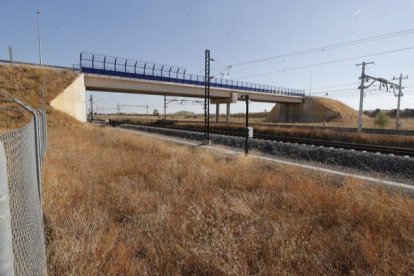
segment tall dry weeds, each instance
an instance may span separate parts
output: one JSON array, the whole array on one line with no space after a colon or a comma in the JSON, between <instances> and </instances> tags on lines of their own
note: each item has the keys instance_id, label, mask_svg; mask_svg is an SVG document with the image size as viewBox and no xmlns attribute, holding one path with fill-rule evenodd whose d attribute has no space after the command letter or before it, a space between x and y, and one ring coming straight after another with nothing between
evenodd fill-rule
<instances>
[{"instance_id":1,"label":"tall dry weeds","mask_svg":"<svg viewBox=\"0 0 414 276\"><path fill-rule=\"evenodd\" d=\"M68 70L57 70L45 68L38 68L19 66L0 65L0 90L8 95L8 97L17 98L33 107L38 108L42 106L41 88L44 81L45 87L45 102L48 104L72 82L76 78L76 73Z\"/></svg>"},{"instance_id":2,"label":"tall dry weeds","mask_svg":"<svg viewBox=\"0 0 414 276\"><path fill-rule=\"evenodd\" d=\"M16 98L25 103L35 108L41 108L43 105L43 99L41 95L42 86L44 87L45 105L47 113L53 112L49 103L71 83L76 76L76 73L66 70L56 70L44 68L38 68L19 66L0 65L0 133L8 130L20 127L27 123L31 118L31 114L23 109L18 105L5 102L2 100L8 100L12 98Z\"/></svg>"},{"instance_id":3,"label":"tall dry weeds","mask_svg":"<svg viewBox=\"0 0 414 276\"><path fill-rule=\"evenodd\" d=\"M49 109L49 147L44 164L43 197L47 242L48 268L50 275L73 275L212 274L216 275L269 274L413 274L414 236L413 200L400 194L392 195L379 189L368 188L349 179L334 179L288 167L277 166L243 157L238 158L206 152L197 148L186 148L108 129L96 128L78 123L64 114ZM41 75L29 68L5 68L0 66L0 86L27 103L35 106L39 105L38 88ZM56 85L54 90L48 93L51 97L62 91L73 76L69 75L60 81L54 72L50 77Z\"/></svg>"},{"instance_id":4,"label":"tall dry weeds","mask_svg":"<svg viewBox=\"0 0 414 276\"><path fill-rule=\"evenodd\" d=\"M413 274L414 228L413 200L401 195L391 195L381 190L365 187L348 179L334 179L288 167L276 166L246 158L236 158L173 145L112 130L81 126L75 126L69 130L56 128L50 132L51 140L45 164L44 181L44 200L47 229L49 274L66 275L210 274L229 275L252 274Z\"/></svg>"}]
</instances>

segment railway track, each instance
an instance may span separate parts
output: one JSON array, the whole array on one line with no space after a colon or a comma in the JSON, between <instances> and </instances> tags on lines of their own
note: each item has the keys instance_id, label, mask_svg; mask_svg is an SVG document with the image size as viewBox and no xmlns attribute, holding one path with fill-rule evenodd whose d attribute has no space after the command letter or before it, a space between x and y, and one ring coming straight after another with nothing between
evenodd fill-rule
<instances>
[{"instance_id":1,"label":"railway track","mask_svg":"<svg viewBox=\"0 0 414 276\"><path fill-rule=\"evenodd\" d=\"M310 130L327 131L331 131L345 133L357 133L357 128L350 127L330 126L323 126L305 125L295 124L273 123L269 123L251 122L250 126L257 127L266 127L287 129ZM409 130L405 129L401 130L390 129L372 128L363 128L361 132L367 134L382 135L405 136L414 136L414 130ZM177 123L183 124L194 125L203 125L205 121L197 120L180 120L174 119L173 121ZM243 122L231 122L230 125L235 126L239 126L243 127L245 123ZM114 119L117 120L123 120L121 119ZM225 124L222 121L221 124Z\"/></svg>"},{"instance_id":2,"label":"railway track","mask_svg":"<svg viewBox=\"0 0 414 276\"><path fill-rule=\"evenodd\" d=\"M276 141L288 143L305 144L305 145L316 146L331 148L351 150L363 152L371 152L381 154L388 154L414 157L414 149L410 148L406 148L385 146L366 144L351 143L347 142L331 141L317 139L301 138L280 136L256 133L253 136L254 139L258 139ZM244 133L240 131L228 130L216 129L212 128L210 133L215 134L240 137L245 137ZM140 124L135 123L135 125L147 126L180 130L187 131L200 132L204 132L204 130L199 128L186 127L170 126L156 126ZM115 125L124 123L117 121ZM128 124L132 124L129 121Z\"/></svg>"},{"instance_id":3,"label":"railway track","mask_svg":"<svg viewBox=\"0 0 414 276\"><path fill-rule=\"evenodd\" d=\"M333 131L338 132L353 133L357 133L357 128L348 127L320 126L298 125L293 124L273 123L259 123L255 122L250 124L253 126L283 128L288 128L308 130ZM369 134L389 135L406 136L414 136L414 130L398 130L392 129L370 128L363 128L361 132ZM200 124L204 123L202 121L190 120L176 120L177 123ZM238 125L242 126L246 123L242 122L232 122L231 125Z\"/></svg>"}]
</instances>

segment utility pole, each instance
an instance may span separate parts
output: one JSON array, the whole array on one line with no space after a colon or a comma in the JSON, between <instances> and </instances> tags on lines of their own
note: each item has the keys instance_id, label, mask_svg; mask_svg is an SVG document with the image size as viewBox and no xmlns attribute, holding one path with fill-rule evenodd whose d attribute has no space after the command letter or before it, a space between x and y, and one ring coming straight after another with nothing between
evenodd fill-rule
<instances>
[{"instance_id":1,"label":"utility pole","mask_svg":"<svg viewBox=\"0 0 414 276\"><path fill-rule=\"evenodd\" d=\"M399 130L400 128L400 119L399 121L400 113L400 105L401 97L403 96L402 89L403 89L402 84L402 80L404 79L408 79L408 77L407 75L403 77L402 72L399 77L400 78L394 77L393 76L393 80L399 80L398 93L397 97L398 97L397 105L396 118L396 129Z\"/></svg>"},{"instance_id":2,"label":"utility pole","mask_svg":"<svg viewBox=\"0 0 414 276\"><path fill-rule=\"evenodd\" d=\"M149 106L147 102L146 107L146 114L149 115Z\"/></svg>"},{"instance_id":3,"label":"utility pole","mask_svg":"<svg viewBox=\"0 0 414 276\"><path fill-rule=\"evenodd\" d=\"M369 64L374 64L374 62L363 62L360 64L355 65L358 66L362 66L362 71L360 79L361 80L359 88L360 90L360 101L359 105L358 122L358 132L361 132L362 128L362 121L363 107L363 103L365 84L365 76L366 78L365 71L365 66Z\"/></svg>"},{"instance_id":4,"label":"utility pole","mask_svg":"<svg viewBox=\"0 0 414 276\"><path fill-rule=\"evenodd\" d=\"M90 119L92 123L93 120L94 113L93 106L93 95L90 95Z\"/></svg>"},{"instance_id":5,"label":"utility pole","mask_svg":"<svg viewBox=\"0 0 414 276\"><path fill-rule=\"evenodd\" d=\"M209 109L210 101L210 60L211 62L210 55L210 50L206 49L205 52L205 81L204 79L205 87L204 104L204 108L205 126L204 124L205 132L205 140L208 141L210 140L210 132L209 119L210 107Z\"/></svg>"},{"instance_id":6,"label":"utility pole","mask_svg":"<svg viewBox=\"0 0 414 276\"><path fill-rule=\"evenodd\" d=\"M8 49L9 51L9 57L10 65L13 65L13 50L11 46L10 45Z\"/></svg>"},{"instance_id":7,"label":"utility pole","mask_svg":"<svg viewBox=\"0 0 414 276\"><path fill-rule=\"evenodd\" d=\"M40 13L41 12L37 11L37 15L38 31L38 43L39 59L39 65L42 66L42 62L41 45L41 40L40 23Z\"/></svg>"},{"instance_id":8,"label":"utility pole","mask_svg":"<svg viewBox=\"0 0 414 276\"><path fill-rule=\"evenodd\" d=\"M311 97L312 85L312 73L310 73L310 80L309 93L309 97Z\"/></svg>"},{"instance_id":9,"label":"utility pole","mask_svg":"<svg viewBox=\"0 0 414 276\"><path fill-rule=\"evenodd\" d=\"M120 106L118 102L117 104L117 113L119 116L120 112Z\"/></svg>"},{"instance_id":10,"label":"utility pole","mask_svg":"<svg viewBox=\"0 0 414 276\"><path fill-rule=\"evenodd\" d=\"M167 102L166 97L164 94L164 120L166 120L166 116Z\"/></svg>"},{"instance_id":11,"label":"utility pole","mask_svg":"<svg viewBox=\"0 0 414 276\"><path fill-rule=\"evenodd\" d=\"M245 121L246 127L245 132L246 130L245 145L245 155L248 155L248 148L249 134L250 136L249 129L249 95L247 95L245 96L246 112L246 116Z\"/></svg>"},{"instance_id":12,"label":"utility pole","mask_svg":"<svg viewBox=\"0 0 414 276\"><path fill-rule=\"evenodd\" d=\"M388 92L390 88L394 90L394 95L395 93L395 88L399 88L399 96L400 98L402 94L401 89L402 89L401 85L402 75L400 77L400 84L396 84L392 82L385 79L386 78L375 77L365 74L365 66L369 64L376 64L373 62L363 62L360 64L355 65L358 66L362 65L362 71L360 79L361 81L360 86L357 88L360 89L360 99L358 119L358 132L361 132L362 128L362 121L363 107L364 89L367 89L373 85L374 83L379 82L379 90L381 90L381 87L385 87L386 91ZM370 81L372 82L367 85L364 84ZM399 108L399 104L401 103L398 103L398 110Z\"/></svg>"}]
</instances>

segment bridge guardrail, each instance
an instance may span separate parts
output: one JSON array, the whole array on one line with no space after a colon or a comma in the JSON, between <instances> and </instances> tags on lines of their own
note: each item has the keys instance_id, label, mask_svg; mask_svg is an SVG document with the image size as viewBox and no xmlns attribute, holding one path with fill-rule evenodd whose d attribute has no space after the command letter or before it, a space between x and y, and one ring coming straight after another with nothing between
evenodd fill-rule
<instances>
[{"instance_id":1,"label":"bridge guardrail","mask_svg":"<svg viewBox=\"0 0 414 276\"><path fill-rule=\"evenodd\" d=\"M100 74L114 76L135 78L162 81L188 84L204 86L204 76L189 74L185 68L178 67L147 62L129 59L84 52L80 53L80 70L85 73ZM304 90L254 83L218 78L213 78L209 86L214 87L257 92L290 96L305 97Z\"/></svg>"}]
</instances>

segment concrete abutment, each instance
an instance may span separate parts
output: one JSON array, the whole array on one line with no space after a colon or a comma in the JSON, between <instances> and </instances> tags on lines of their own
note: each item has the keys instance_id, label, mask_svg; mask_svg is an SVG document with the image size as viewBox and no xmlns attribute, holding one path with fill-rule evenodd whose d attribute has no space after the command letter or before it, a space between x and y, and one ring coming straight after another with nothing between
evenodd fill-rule
<instances>
[{"instance_id":1,"label":"concrete abutment","mask_svg":"<svg viewBox=\"0 0 414 276\"><path fill-rule=\"evenodd\" d=\"M268 122L298 123L309 123L326 122L335 119L341 118L341 114L325 105L321 104L314 98L309 97L305 98L304 102L300 104L290 103L277 103L273 109L268 113L266 120Z\"/></svg>"},{"instance_id":2,"label":"concrete abutment","mask_svg":"<svg viewBox=\"0 0 414 276\"><path fill-rule=\"evenodd\" d=\"M86 107L85 103L86 91L85 83L84 74L80 74L65 90L54 99L50 103L53 108L57 110L61 111L73 117L77 120L81 122L87 122L86 111Z\"/></svg>"}]
</instances>

